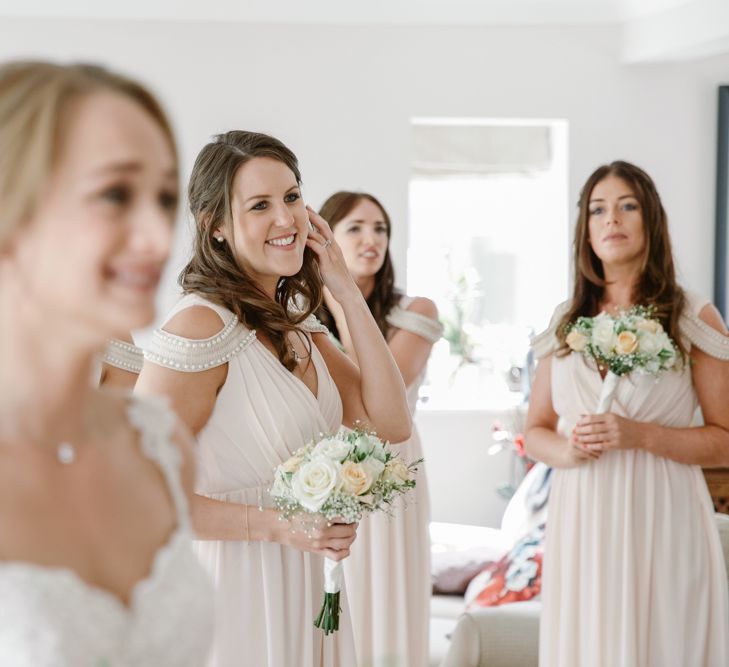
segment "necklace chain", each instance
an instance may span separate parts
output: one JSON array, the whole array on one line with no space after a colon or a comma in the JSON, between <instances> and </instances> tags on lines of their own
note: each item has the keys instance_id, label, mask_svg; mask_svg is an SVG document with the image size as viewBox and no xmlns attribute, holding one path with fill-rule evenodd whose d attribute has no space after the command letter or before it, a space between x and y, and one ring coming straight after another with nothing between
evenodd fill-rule
<instances>
[{"instance_id":1,"label":"necklace chain","mask_svg":"<svg viewBox=\"0 0 729 667\"><path fill-rule=\"evenodd\" d=\"M304 361L309 358L310 355L301 356L298 352L294 346L291 346L290 349L293 355L295 363L300 363Z\"/></svg>"}]
</instances>

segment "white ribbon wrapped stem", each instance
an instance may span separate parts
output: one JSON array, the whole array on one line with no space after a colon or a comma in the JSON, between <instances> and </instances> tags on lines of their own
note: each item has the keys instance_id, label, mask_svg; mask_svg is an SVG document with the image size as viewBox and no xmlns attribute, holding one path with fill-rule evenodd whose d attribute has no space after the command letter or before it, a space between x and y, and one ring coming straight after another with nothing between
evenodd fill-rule
<instances>
[{"instance_id":1,"label":"white ribbon wrapped stem","mask_svg":"<svg viewBox=\"0 0 729 667\"><path fill-rule=\"evenodd\" d=\"M620 377L609 370L604 379L602 389L599 398L595 413L598 414L602 414L608 411L613 401Z\"/></svg>"},{"instance_id":2,"label":"white ribbon wrapped stem","mask_svg":"<svg viewBox=\"0 0 729 667\"><path fill-rule=\"evenodd\" d=\"M338 562L325 558L324 565L324 591L331 594L340 592L343 584L343 570L341 561Z\"/></svg>"}]
</instances>

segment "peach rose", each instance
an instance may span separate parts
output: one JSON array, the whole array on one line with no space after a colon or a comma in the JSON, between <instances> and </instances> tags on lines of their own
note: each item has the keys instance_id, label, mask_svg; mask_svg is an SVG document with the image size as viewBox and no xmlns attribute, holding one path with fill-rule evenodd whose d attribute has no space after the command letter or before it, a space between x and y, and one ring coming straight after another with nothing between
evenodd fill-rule
<instances>
[{"instance_id":1,"label":"peach rose","mask_svg":"<svg viewBox=\"0 0 729 667\"><path fill-rule=\"evenodd\" d=\"M638 347L638 338L632 331L623 331L618 336L616 346L615 348L618 354L625 355L630 354L636 351Z\"/></svg>"},{"instance_id":2,"label":"peach rose","mask_svg":"<svg viewBox=\"0 0 729 667\"><path fill-rule=\"evenodd\" d=\"M367 493L372 485L373 480L368 470L360 464L352 461L345 461L342 465L341 477L344 490L357 496L361 496Z\"/></svg>"}]
</instances>

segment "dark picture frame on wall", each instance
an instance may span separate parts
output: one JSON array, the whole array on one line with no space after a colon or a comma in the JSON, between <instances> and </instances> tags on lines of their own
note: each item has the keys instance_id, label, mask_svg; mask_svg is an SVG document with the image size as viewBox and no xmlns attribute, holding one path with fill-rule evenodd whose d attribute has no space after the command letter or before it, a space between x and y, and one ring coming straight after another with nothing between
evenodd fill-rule
<instances>
[{"instance_id":1,"label":"dark picture frame on wall","mask_svg":"<svg viewBox=\"0 0 729 667\"><path fill-rule=\"evenodd\" d=\"M726 321L729 315L729 304L727 300L729 292L729 273L727 265L729 261L729 124L729 85L720 85L718 91L718 122L716 206L714 294L714 302Z\"/></svg>"}]
</instances>

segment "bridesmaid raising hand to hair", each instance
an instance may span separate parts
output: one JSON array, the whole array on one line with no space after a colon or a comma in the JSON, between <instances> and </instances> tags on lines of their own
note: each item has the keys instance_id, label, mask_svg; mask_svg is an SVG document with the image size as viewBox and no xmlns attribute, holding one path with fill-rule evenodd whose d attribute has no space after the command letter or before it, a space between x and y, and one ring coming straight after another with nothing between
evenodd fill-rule
<instances>
[{"instance_id":1,"label":"bridesmaid raising hand to hair","mask_svg":"<svg viewBox=\"0 0 729 667\"><path fill-rule=\"evenodd\" d=\"M338 633L327 638L313 626L323 590L323 556L339 561L347 556L356 534L356 526L336 524L305 532L281 520L267 497L276 467L318 434L336 432L342 423L350 426L358 421L377 430L380 436L397 442L410 436L410 417L401 376L324 220L304 206L297 158L273 136L235 130L218 136L201 150L193 168L188 193L196 228L193 255L180 276L184 295L154 336L136 390L168 395L185 423L198 435L200 471L193 514L198 537L197 552L216 584L216 632L211 666L227 667L244 663L261 667L349 667L357 664L347 610ZM330 342L326 329L311 315L321 302L324 283L343 306L358 355L369 362L358 368Z\"/></svg>"}]
</instances>

